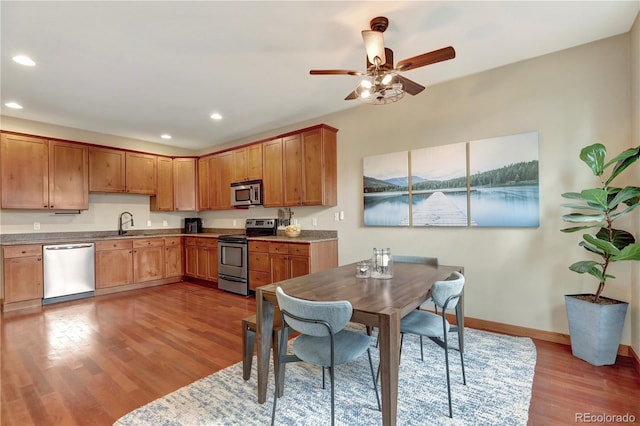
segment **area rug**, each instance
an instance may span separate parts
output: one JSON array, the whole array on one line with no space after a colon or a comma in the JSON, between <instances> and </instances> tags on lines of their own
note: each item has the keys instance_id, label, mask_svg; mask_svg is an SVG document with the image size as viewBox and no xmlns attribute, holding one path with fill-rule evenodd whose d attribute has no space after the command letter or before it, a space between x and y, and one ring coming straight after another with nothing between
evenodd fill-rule
<instances>
[{"instance_id":1,"label":"area rug","mask_svg":"<svg viewBox=\"0 0 640 426\"><path fill-rule=\"evenodd\" d=\"M527 421L536 359L536 349L531 339L507 336L465 328L465 367L467 386L463 385L458 351L450 351L453 409L453 420L448 415L444 351L426 338L424 344L424 362L420 360L420 344L416 336L405 336L400 366L397 421L398 425L526 425ZM242 364L238 363L184 387L131 412L116 421L116 426L167 425L266 425L270 423L273 398L273 374L270 374L268 401L262 405L257 403L256 363L254 358L251 380L245 382L242 378ZM319 368L303 363L287 364L284 395L277 402L276 425L330 425L330 391L328 377L326 389L322 389L322 374ZM336 425L381 425L381 414L378 410L371 379L368 361L366 355L354 363L336 367ZM371 349L375 369L378 359L378 352L373 337Z\"/></svg>"}]
</instances>

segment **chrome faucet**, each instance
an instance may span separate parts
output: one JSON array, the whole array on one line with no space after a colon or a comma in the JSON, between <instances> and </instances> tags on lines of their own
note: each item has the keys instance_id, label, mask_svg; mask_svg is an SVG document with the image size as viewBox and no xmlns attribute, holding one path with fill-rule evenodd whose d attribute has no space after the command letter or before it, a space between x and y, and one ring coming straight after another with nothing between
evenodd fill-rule
<instances>
[{"instance_id":1,"label":"chrome faucet","mask_svg":"<svg viewBox=\"0 0 640 426\"><path fill-rule=\"evenodd\" d=\"M123 225L129 222L130 222L130 226L134 226L134 221L132 213L125 211L120 214L119 218L119 222L118 235L123 235L127 233L123 229ZM123 222L123 217L126 213L130 216L130 220Z\"/></svg>"}]
</instances>

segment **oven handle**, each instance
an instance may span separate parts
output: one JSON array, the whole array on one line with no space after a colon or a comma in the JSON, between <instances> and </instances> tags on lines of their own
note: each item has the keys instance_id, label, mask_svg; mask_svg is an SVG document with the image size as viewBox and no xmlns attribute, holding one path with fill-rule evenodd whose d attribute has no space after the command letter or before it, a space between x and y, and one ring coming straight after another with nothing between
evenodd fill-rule
<instances>
[{"instance_id":1,"label":"oven handle","mask_svg":"<svg viewBox=\"0 0 640 426\"><path fill-rule=\"evenodd\" d=\"M241 283L245 283L247 281L245 280L234 277L222 274L219 274L219 278L221 278L228 281Z\"/></svg>"}]
</instances>

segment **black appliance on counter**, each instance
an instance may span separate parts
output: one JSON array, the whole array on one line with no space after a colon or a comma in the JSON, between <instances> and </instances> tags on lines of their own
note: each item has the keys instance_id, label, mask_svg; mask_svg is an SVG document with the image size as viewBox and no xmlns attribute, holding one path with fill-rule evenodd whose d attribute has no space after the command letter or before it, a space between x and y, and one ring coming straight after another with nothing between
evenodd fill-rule
<instances>
[{"instance_id":1,"label":"black appliance on counter","mask_svg":"<svg viewBox=\"0 0 640 426\"><path fill-rule=\"evenodd\" d=\"M202 219L200 218L185 218L185 220L184 233L189 234L203 233L202 232Z\"/></svg>"},{"instance_id":2,"label":"black appliance on counter","mask_svg":"<svg viewBox=\"0 0 640 426\"><path fill-rule=\"evenodd\" d=\"M260 236L272 236L277 234L277 219L246 219L244 233L240 234L232 234L222 235L218 237L218 288L227 291L247 296L250 292L249 275L248 238Z\"/></svg>"}]
</instances>

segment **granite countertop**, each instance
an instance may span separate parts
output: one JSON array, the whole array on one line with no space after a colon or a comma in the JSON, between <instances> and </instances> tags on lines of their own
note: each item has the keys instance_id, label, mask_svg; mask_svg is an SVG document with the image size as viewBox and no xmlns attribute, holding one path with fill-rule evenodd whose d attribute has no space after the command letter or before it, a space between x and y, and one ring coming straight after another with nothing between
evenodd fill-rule
<instances>
[{"instance_id":1,"label":"granite countertop","mask_svg":"<svg viewBox=\"0 0 640 426\"><path fill-rule=\"evenodd\" d=\"M75 232L6 234L0 236L0 245L5 246L25 244L56 244L93 242L114 239L134 239L164 237L209 237L216 238L222 235L243 233L243 229L229 229L205 228L203 233L195 234L185 234L181 228L174 228L170 229L130 230L124 235L118 235L117 231L97 231ZM278 241L307 243L333 240L337 240L337 231L303 231L299 237L292 238L285 236L283 232L279 231L279 235L273 236L250 238L254 240Z\"/></svg>"}]
</instances>

